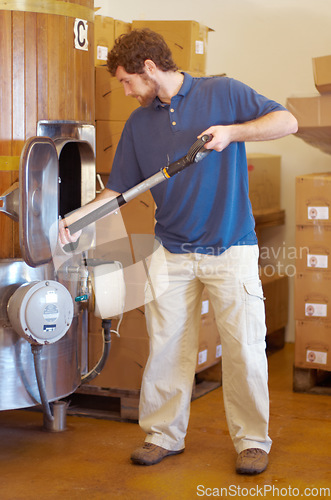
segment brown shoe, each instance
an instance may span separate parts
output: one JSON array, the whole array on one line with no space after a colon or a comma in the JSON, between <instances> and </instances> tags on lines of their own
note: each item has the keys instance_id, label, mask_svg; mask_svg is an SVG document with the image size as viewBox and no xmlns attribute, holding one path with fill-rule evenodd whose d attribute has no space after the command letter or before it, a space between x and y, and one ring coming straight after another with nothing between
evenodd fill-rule
<instances>
[{"instance_id":1,"label":"brown shoe","mask_svg":"<svg viewBox=\"0 0 331 500\"><path fill-rule=\"evenodd\" d=\"M143 465L153 465L158 463L164 458L168 456L182 453L185 450L183 449L175 451L168 450L154 444L146 442L143 446L135 450L131 455L131 459L134 464Z\"/></svg>"},{"instance_id":2,"label":"brown shoe","mask_svg":"<svg viewBox=\"0 0 331 500\"><path fill-rule=\"evenodd\" d=\"M251 448L243 450L238 456L236 463L236 472L239 474L258 474L262 472L267 468L268 462L268 454L263 450L259 448Z\"/></svg>"}]
</instances>

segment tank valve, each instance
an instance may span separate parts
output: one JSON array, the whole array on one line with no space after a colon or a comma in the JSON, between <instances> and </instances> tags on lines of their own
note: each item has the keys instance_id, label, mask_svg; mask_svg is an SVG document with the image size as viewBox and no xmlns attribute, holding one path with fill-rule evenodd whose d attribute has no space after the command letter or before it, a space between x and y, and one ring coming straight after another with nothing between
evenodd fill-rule
<instances>
[{"instance_id":1,"label":"tank valve","mask_svg":"<svg viewBox=\"0 0 331 500\"><path fill-rule=\"evenodd\" d=\"M87 294L83 294L85 295L76 296L75 298L75 302L87 302L89 299L89 295Z\"/></svg>"}]
</instances>

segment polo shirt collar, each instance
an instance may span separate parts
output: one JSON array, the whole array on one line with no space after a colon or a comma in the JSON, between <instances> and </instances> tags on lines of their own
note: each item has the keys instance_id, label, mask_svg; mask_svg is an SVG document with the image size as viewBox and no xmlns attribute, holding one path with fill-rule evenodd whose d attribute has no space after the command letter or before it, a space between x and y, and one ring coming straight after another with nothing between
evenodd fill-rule
<instances>
[{"instance_id":1,"label":"polo shirt collar","mask_svg":"<svg viewBox=\"0 0 331 500\"><path fill-rule=\"evenodd\" d=\"M193 79L193 77L187 73L185 72L181 72L184 76L184 80L180 89L176 95L184 97L189 91L191 87ZM155 110L156 109L160 107L164 107L164 104L160 101L158 97L156 97L152 104Z\"/></svg>"}]
</instances>

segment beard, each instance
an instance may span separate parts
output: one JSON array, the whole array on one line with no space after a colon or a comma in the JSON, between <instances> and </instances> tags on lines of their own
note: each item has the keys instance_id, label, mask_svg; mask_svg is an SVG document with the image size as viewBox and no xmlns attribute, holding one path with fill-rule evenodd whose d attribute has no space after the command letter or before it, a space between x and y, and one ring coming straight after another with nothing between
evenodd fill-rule
<instances>
[{"instance_id":1,"label":"beard","mask_svg":"<svg viewBox=\"0 0 331 500\"><path fill-rule=\"evenodd\" d=\"M147 107L152 104L152 103L157 96L160 88L160 85L155 81L148 75L144 72L141 76L144 81L146 84L146 90L144 94L140 94L135 96L139 102L142 107Z\"/></svg>"}]
</instances>

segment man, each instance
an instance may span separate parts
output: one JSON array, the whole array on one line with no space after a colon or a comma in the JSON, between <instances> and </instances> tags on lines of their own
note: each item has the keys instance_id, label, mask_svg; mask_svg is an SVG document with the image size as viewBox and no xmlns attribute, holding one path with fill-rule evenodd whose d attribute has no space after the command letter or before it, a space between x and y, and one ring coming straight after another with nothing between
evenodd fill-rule
<instances>
[{"instance_id":1,"label":"man","mask_svg":"<svg viewBox=\"0 0 331 500\"><path fill-rule=\"evenodd\" d=\"M145 369L141 390L139 424L147 434L145 444L133 452L131 459L135 464L148 465L156 464L164 458L184 451L198 347L198 334L202 289L206 287L215 312L216 323L221 336L224 404L230 434L237 452L236 471L245 474L261 473L267 467L271 441L268 435L269 409L265 347L265 323L263 294L258 272L258 249L251 206L248 195L248 180L245 141L272 140L297 132L297 121L283 106L260 95L242 83L226 77L196 78L178 71L168 47L161 36L149 30L135 30L118 38L108 56L108 69L123 85L126 95L137 99L142 106L134 111L125 125L106 188L101 196L101 201L125 191L186 154L196 138L208 133L212 138L205 148L214 150L201 161L151 190L157 207L155 234L163 246L167 262L166 277L156 257L149 272L160 286L168 279L167 291L145 305L146 322L150 338L150 355ZM61 228L63 242L70 241L72 237Z\"/></svg>"}]
</instances>

